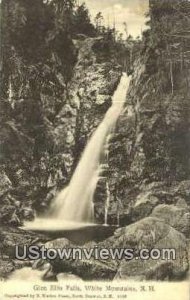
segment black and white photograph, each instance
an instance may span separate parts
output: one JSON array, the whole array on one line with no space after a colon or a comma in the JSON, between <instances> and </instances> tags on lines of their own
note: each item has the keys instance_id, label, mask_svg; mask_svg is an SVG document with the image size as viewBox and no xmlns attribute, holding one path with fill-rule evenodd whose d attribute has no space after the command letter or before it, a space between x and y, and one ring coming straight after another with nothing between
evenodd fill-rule
<instances>
[{"instance_id":1,"label":"black and white photograph","mask_svg":"<svg viewBox=\"0 0 190 300\"><path fill-rule=\"evenodd\" d=\"M57 284L61 291L63 284L75 282L88 284L92 282L116 284L144 283L151 282L187 284L190 280L190 0L0 0L0 7L0 96L0 283L18 282L21 293L25 283L38 282L34 289L40 293L40 285ZM92 299L115 299L111 292L116 290L107 287L109 293ZM17 298L7 294L0 300ZM127 289L123 288L123 294L117 298L122 300ZM18 299L38 299L25 296ZM89 294L82 299L91 299ZM90 294L91 286L85 291ZM149 285L149 290L153 291L154 287Z\"/></svg>"}]
</instances>

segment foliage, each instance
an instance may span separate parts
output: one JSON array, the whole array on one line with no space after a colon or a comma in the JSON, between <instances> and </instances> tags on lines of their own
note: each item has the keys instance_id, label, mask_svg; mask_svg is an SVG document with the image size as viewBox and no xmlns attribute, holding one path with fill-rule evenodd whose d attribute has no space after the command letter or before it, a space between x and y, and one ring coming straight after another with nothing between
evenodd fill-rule
<instances>
[{"instance_id":1,"label":"foliage","mask_svg":"<svg viewBox=\"0 0 190 300\"><path fill-rule=\"evenodd\" d=\"M94 36L95 34L95 29L91 22L89 12L85 4L84 3L80 5L79 5L74 12L73 19L72 28L73 26L72 32L75 34L83 34L87 36Z\"/></svg>"}]
</instances>

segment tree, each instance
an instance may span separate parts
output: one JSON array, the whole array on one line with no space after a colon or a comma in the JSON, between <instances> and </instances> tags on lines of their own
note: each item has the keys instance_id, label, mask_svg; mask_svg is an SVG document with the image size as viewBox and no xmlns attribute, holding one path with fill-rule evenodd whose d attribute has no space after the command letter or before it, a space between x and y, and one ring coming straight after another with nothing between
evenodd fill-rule
<instances>
[{"instance_id":1,"label":"tree","mask_svg":"<svg viewBox=\"0 0 190 300\"><path fill-rule=\"evenodd\" d=\"M96 28L99 32L102 26L102 23L104 19L102 13L100 12L99 11L95 17L95 20Z\"/></svg>"},{"instance_id":2,"label":"tree","mask_svg":"<svg viewBox=\"0 0 190 300\"><path fill-rule=\"evenodd\" d=\"M126 34L126 38L128 38L128 34L129 36L128 31L128 26L126 22L123 23L124 27L124 30Z\"/></svg>"},{"instance_id":3,"label":"tree","mask_svg":"<svg viewBox=\"0 0 190 300\"><path fill-rule=\"evenodd\" d=\"M89 36L94 36L95 34L95 29L91 22L89 14L89 11L86 6L84 2L83 4L78 6L74 14L73 19L73 33L76 34L85 34Z\"/></svg>"}]
</instances>

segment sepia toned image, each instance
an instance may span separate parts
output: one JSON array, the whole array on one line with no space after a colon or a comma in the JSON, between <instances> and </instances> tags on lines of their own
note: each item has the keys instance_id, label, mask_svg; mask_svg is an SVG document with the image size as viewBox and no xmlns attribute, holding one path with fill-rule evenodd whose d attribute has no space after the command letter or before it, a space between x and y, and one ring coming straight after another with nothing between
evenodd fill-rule
<instances>
[{"instance_id":1,"label":"sepia toned image","mask_svg":"<svg viewBox=\"0 0 190 300\"><path fill-rule=\"evenodd\" d=\"M189 298L190 264L190 68L190 1L185 0L0 0L1 25L0 148L0 299L67 299L144 299L146 291L152 298L157 289L151 282L158 285L157 299L163 299L166 292L165 284L169 284L169 292L173 292L172 300L179 293L184 300ZM20 293L32 282L33 294L6 294L1 291L1 285L11 284L11 288ZM70 286L71 282L76 282L76 286ZM170 283L176 283L176 288Z\"/></svg>"}]
</instances>

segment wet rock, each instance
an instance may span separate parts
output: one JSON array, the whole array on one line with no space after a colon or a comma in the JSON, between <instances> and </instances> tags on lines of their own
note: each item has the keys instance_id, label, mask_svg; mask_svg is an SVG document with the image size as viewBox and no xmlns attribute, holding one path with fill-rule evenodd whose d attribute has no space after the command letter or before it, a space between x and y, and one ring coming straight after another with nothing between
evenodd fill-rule
<instances>
[{"instance_id":1,"label":"wet rock","mask_svg":"<svg viewBox=\"0 0 190 300\"><path fill-rule=\"evenodd\" d=\"M158 218L152 217L148 217L127 227L116 230L115 235L102 243L105 247L135 249L137 255L139 250L144 249L175 249L176 253L176 259L168 261L158 260L150 260L144 261L140 259L129 261L123 260L119 262L119 266L116 278L126 279L127 278L143 280L148 279L156 279L158 280L182 278L187 273L189 266L187 254L187 246L185 236Z\"/></svg>"},{"instance_id":2,"label":"wet rock","mask_svg":"<svg viewBox=\"0 0 190 300\"><path fill-rule=\"evenodd\" d=\"M0 219L4 221L8 220L9 222L11 218L12 217L16 210L15 206L11 205L4 205L1 209L0 215Z\"/></svg>"},{"instance_id":3,"label":"wet rock","mask_svg":"<svg viewBox=\"0 0 190 300\"><path fill-rule=\"evenodd\" d=\"M42 242L48 241L50 239L46 236L44 236L40 234L36 235L36 233L31 232L18 229L14 227L10 227L2 225L0 231L0 253L8 255L11 258L15 258L15 247L18 246L21 248L21 254L23 251L23 246L26 246L37 245Z\"/></svg>"},{"instance_id":4,"label":"wet rock","mask_svg":"<svg viewBox=\"0 0 190 300\"><path fill-rule=\"evenodd\" d=\"M87 260L85 258L79 259L77 256L75 260L74 258L73 260L72 255L66 259L60 259L58 256L55 260L51 260L50 262L53 268L53 272L58 273L71 273L85 280L94 280L113 279L113 278L116 273L116 267L108 263L103 262L96 260L92 257L91 259ZM56 239L58 240L51 241L45 244L45 247L49 249L67 249L71 250L71 254L72 253L72 249L76 249L76 246L72 244L69 240L65 239Z\"/></svg>"},{"instance_id":5,"label":"wet rock","mask_svg":"<svg viewBox=\"0 0 190 300\"><path fill-rule=\"evenodd\" d=\"M151 194L159 199L159 203L162 204L174 204L175 202L175 194L173 190L173 186L167 186L166 182L154 182L148 183L147 184L146 179L141 186L143 193L151 193Z\"/></svg>"},{"instance_id":6,"label":"wet rock","mask_svg":"<svg viewBox=\"0 0 190 300\"><path fill-rule=\"evenodd\" d=\"M110 267L108 263L103 263L99 261L91 259L89 260L80 260L60 261L58 266L57 266L53 260L52 264L53 266L55 271L60 273L62 271L71 273L79 277L84 280L109 280L113 279L116 273L117 269L112 266L111 265Z\"/></svg>"},{"instance_id":7,"label":"wet rock","mask_svg":"<svg viewBox=\"0 0 190 300\"><path fill-rule=\"evenodd\" d=\"M98 244L94 241L89 241L91 242L85 243L84 248L90 249L88 248L93 248Z\"/></svg>"},{"instance_id":8,"label":"wet rock","mask_svg":"<svg viewBox=\"0 0 190 300\"><path fill-rule=\"evenodd\" d=\"M189 236L190 234L190 209L187 207L182 207L171 205L158 205L153 211L151 216L154 217L159 218L159 219L164 221L167 224L171 226L180 232L181 232L187 236Z\"/></svg>"},{"instance_id":9,"label":"wet rock","mask_svg":"<svg viewBox=\"0 0 190 300\"><path fill-rule=\"evenodd\" d=\"M174 190L177 195L179 195L185 199L187 204L190 205L190 180L185 180L187 181L183 181L178 184Z\"/></svg>"},{"instance_id":10,"label":"wet rock","mask_svg":"<svg viewBox=\"0 0 190 300\"><path fill-rule=\"evenodd\" d=\"M3 278L9 277L15 279L21 278L24 280L27 273L28 272L24 270L30 270L31 264L30 260L27 259L23 260L19 260L15 259L16 250L16 246L18 246L21 256L23 253L23 248L24 246L28 247L32 245L39 245L43 243L49 239L44 236L39 234L38 236L34 233L21 230L14 227L9 227L1 224L0 235L0 277L5 277ZM15 276L14 271L18 272Z\"/></svg>"},{"instance_id":11,"label":"wet rock","mask_svg":"<svg viewBox=\"0 0 190 300\"><path fill-rule=\"evenodd\" d=\"M23 207L21 211L22 216L24 220L28 221L32 221L33 220L35 216L34 211L33 209L27 207Z\"/></svg>"},{"instance_id":12,"label":"wet rock","mask_svg":"<svg viewBox=\"0 0 190 300\"><path fill-rule=\"evenodd\" d=\"M175 199L176 201L176 205L177 207L188 208L187 202L186 202L184 198L180 197L176 197Z\"/></svg>"},{"instance_id":13,"label":"wet rock","mask_svg":"<svg viewBox=\"0 0 190 300\"><path fill-rule=\"evenodd\" d=\"M150 215L154 207L159 204L159 199L153 195L152 196L151 192L145 192L147 193L143 193L138 196L135 203L132 208L131 212L132 218L134 221L138 221L138 220L146 217Z\"/></svg>"},{"instance_id":14,"label":"wet rock","mask_svg":"<svg viewBox=\"0 0 190 300\"><path fill-rule=\"evenodd\" d=\"M12 184L10 180L6 174L2 169L0 172L0 197L1 197L6 193L11 190L12 186Z\"/></svg>"},{"instance_id":15,"label":"wet rock","mask_svg":"<svg viewBox=\"0 0 190 300\"><path fill-rule=\"evenodd\" d=\"M44 259L40 259L36 261L32 264L32 270L37 270L41 272L41 276L44 281L56 281L56 276L57 274L53 271L53 267L52 267L51 263Z\"/></svg>"},{"instance_id":16,"label":"wet rock","mask_svg":"<svg viewBox=\"0 0 190 300\"><path fill-rule=\"evenodd\" d=\"M165 261L161 260L157 260L157 261L149 259L148 261L139 261L141 262L131 261L127 263L123 262L122 262L116 275L114 279L114 280L141 281L149 280L154 281L168 281L171 279L172 275L172 263L170 262Z\"/></svg>"},{"instance_id":17,"label":"wet rock","mask_svg":"<svg viewBox=\"0 0 190 300\"><path fill-rule=\"evenodd\" d=\"M104 95L100 94L96 96L96 103L98 106L102 106L102 105L106 104L107 108L106 106L107 110L110 106L111 104L111 97L106 95Z\"/></svg>"},{"instance_id":18,"label":"wet rock","mask_svg":"<svg viewBox=\"0 0 190 300\"><path fill-rule=\"evenodd\" d=\"M44 259L40 259L35 261L32 263L32 269L35 270L43 271L45 270L49 270L51 266L49 262L46 262L48 261Z\"/></svg>"},{"instance_id":19,"label":"wet rock","mask_svg":"<svg viewBox=\"0 0 190 300\"><path fill-rule=\"evenodd\" d=\"M68 239L64 238L59 238L61 239L57 239L55 240L49 241L45 244L45 248L50 249L58 249L67 248L72 247L70 248L74 247L74 243L73 245Z\"/></svg>"},{"instance_id":20,"label":"wet rock","mask_svg":"<svg viewBox=\"0 0 190 300\"><path fill-rule=\"evenodd\" d=\"M45 270L45 274L44 272L42 279L45 281L55 281L57 280L56 276L57 276L56 272L54 272L52 267L51 264L48 268L48 263L46 267L48 269L43 269Z\"/></svg>"},{"instance_id":21,"label":"wet rock","mask_svg":"<svg viewBox=\"0 0 190 300\"><path fill-rule=\"evenodd\" d=\"M16 227L20 225L21 225L21 221L18 216L16 212L15 210L11 217L9 222L7 223L10 224L12 226L16 226Z\"/></svg>"}]
</instances>

